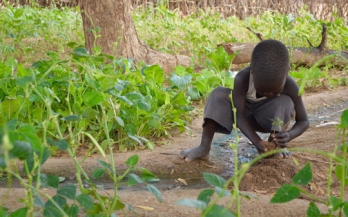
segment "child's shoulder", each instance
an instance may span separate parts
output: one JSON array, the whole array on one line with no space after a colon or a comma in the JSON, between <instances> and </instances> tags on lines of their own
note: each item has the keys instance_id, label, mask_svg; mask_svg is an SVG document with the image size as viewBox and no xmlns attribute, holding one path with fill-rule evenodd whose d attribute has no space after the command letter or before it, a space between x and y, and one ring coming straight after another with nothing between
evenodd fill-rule
<instances>
[{"instance_id":1,"label":"child's shoulder","mask_svg":"<svg viewBox=\"0 0 348 217\"><path fill-rule=\"evenodd\" d=\"M288 93L293 93L298 94L299 88L298 84L296 82L291 76L287 75L286 81L285 82L284 91Z\"/></svg>"},{"instance_id":2,"label":"child's shoulder","mask_svg":"<svg viewBox=\"0 0 348 217\"><path fill-rule=\"evenodd\" d=\"M249 86L250 72L250 67L247 67L238 72L234 79L234 91L236 91L242 94L245 92L247 92Z\"/></svg>"},{"instance_id":3,"label":"child's shoulder","mask_svg":"<svg viewBox=\"0 0 348 217\"><path fill-rule=\"evenodd\" d=\"M238 72L236 76L235 75L235 80L239 81L237 82L242 82L249 81L250 75L250 67L251 66L247 67Z\"/></svg>"}]
</instances>

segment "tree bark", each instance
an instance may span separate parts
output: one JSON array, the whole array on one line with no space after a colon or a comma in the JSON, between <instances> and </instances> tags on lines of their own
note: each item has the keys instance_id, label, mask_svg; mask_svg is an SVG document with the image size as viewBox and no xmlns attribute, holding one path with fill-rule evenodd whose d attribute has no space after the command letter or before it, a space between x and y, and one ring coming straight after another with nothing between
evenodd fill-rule
<instances>
[{"instance_id":1,"label":"tree bark","mask_svg":"<svg viewBox=\"0 0 348 217\"><path fill-rule=\"evenodd\" d=\"M79 3L82 11L82 15L85 38L86 47L90 52L94 46L94 45L102 47L102 52L118 57L133 58L137 62L142 61L149 65L158 64L167 72L172 70L174 66L179 65L188 66L191 62L189 57L181 55L172 55L159 52L152 49L140 40L136 31L131 14L130 2L127 0L80 0ZM97 27L101 30L95 34L91 30Z\"/></svg>"}]
</instances>

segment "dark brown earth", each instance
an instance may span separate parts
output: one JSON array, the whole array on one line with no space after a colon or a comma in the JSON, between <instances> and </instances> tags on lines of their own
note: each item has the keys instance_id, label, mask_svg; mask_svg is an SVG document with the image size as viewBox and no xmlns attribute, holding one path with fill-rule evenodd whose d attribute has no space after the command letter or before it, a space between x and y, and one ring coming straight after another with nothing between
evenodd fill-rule
<instances>
[{"instance_id":1,"label":"dark brown earth","mask_svg":"<svg viewBox=\"0 0 348 217\"><path fill-rule=\"evenodd\" d=\"M145 167L162 179L157 185L163 195L163 203L157 202L154 196L147 191L140 189L123 188L118 192L123 201L133 206L140 216L200 216L200 211L189 207L176 205L175 202L181 199L188 198L195 199L201 190L207 186L201 178L203 172L215 173L227 179L233 174L233 155L226 143L220 142L212 146L210 161L196 160L188 164L177 156L180 151L198 145L202 131L201 127L202 121L202 108L197 108L197 116L190 125L191 132L180 134L173 133L172 137L163 139L164 144L156 146L153 151L147 150L129 151L125 153L114 153L117 168L119 172L125 169L125 161L131 156L135 154L139 155L139 166ZM303 188L320 198L325 198L327 183L329 159L319 155L302 151L301 152L293 151L293 158L285 159L263 159L253 165L245 175L240 185L242 190L256 195L260 199L242 200L242 216L306 216L306 210L311 199L303 195L290 203L280 204L270 204L269 202L276 190L284 183L291 183L291 177L309 161L313 172L313 180ZM301 136L291 141L288 148L305 148L330 152L334 150L336 135L336 124L324 124L333 121L338 122L341 112L348 107L348 87L341 87L333 90L326 90L313 93L305 93L303 97L311 122L309 129ZM62 156L50 158L43 168L43 173L53 174L66 177L66 182L72 181L76 171L71 159ZM19 188L11 189L10 194L1 187L0 192L0 198L8 198L3 200L4 206L15 209L23 205L17 200L24 195L23 189ZM101 155L92 155L82 164L87 174L91 174L94 169L98 167L97 159L102 159ZM253 149L244 137L239 143L241 154L249 155ZM338 196L339 191L339 182L334 178L330 194ZM230 198L224 198L218 204L227 205ZM223 139L224 135L216 134L214 141ZM317 204L321 211L327 210L325 206ZM153 210L146 210L138 206L145 206L153 208ZM178 178L184 179L188 184L184 185ZM129 212L126 216L138 216ZM54 192L45 189L49 194ZM124 217L124 212L118 214Z\"/></svg>"}]
</instances>

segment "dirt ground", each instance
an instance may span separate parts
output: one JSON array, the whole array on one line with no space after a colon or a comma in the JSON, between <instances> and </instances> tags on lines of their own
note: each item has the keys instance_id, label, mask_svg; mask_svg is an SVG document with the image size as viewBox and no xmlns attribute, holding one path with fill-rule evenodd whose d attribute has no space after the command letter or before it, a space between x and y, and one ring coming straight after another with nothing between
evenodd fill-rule
<instances>
[{"instance_id":1,"label":"dirt ground","mask_svg":"<svg viewBox=\"0 0 348 217\"><path fill-rule=\"evenodd\" d=\"M196 199L201 189L209 187L202 179L202 172L216 173L227 179L233 174L233 154L227 144L229 140L235 140L231 136L216 134L209 161L197 160L187 164L177 156L181 150L199 145L202 129L202 108L198 108L196 117L190 125L191 132L186 132L182 134L173 133L172 137L164 139L165 144L158 146L153 150L131 151L124 153L114 153L119 173L125 169L124 161L135 153L139 155L139 165L151 171L161 179L156 185L161 190L163 197L163 202L159 203L152 194L142 188L121 188L119 192L120 196L124 202L132 205L139 215L128 212L118 214L122 216L199 216L200 212L194 208L176 205L176 201L186 198ZM264 159L252 166L245 176L240 186L241 190L256 195L258 199L242 200L242 216L306 216L306 210L311 199L304 195L290 203L280 204L270 204L269 202L276 190L284 183L291 183L291 177L309 161L313 172L313 179L311 183L303 188L324 200L327 186L327 172L330 160L319 155L303 152L294 152L293 156L300 164L296 165L293 158L285 159ZM313 93L305 93L303 97L311 121L309 129L302 135L292 141L289 146L293 148L299 147L332 152L334 148L336 136L336 125L344 108L348 108L348 86L332 90L323 90ZM42 173L53 174L66 177L66 182L72 181L75 174L75 168L72 161L65 157L50 158L45 164ZM238 158L244 159L251 158L257 155L254 148L249 144L246 138L241 135ZM3 205L12 209L22 206L18 199L24 195L22 188L12 188L10 197L5 200ZM101 155L92 155L82 165L89 175L98 166L96 159L102 159ZM330 193L337 196L339 192L339 183L335 178ZM5 188L0 188L0 199L8 195ZM224 198L218 204L227 205L230 198ZM326 207L317 204L320 210L325 212ZM152 207L154 210L147 210L138 206ZM187 182L187 186L179 181L179 177ZM104 181L107 190L107 177Z\"/></svg>"}]
</instances>

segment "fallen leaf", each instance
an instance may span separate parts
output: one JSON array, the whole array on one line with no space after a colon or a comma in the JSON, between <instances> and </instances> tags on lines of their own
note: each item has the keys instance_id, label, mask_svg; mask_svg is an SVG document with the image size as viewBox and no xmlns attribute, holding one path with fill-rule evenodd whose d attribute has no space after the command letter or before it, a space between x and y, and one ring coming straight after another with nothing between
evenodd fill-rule
<instances>
[{"instance_id":1,"label":"fallen leaf","mask_svg":"<svg viewBox=\"0 0 348 217\"><path fill-rule=\"evenodd\" d=\"M298 160L294 157L292 157L293 161L294 162L297 167L299 164Z\"/></svg>"},{"instance_id":2,"label":"fallen leaf","mask_svg":"<svg viewBox=\"0 0 348 217\"><path fill-rule=\"evenodd\" d=\"M183 179L179 178L176 180L182 183L187 186L187 182Z\"/></svg>"},{"instance_id":3,"label":"fallen leaf","mask_svg":"<svg viewBox=\"0 0 348 217\"><path fill-rule=\"evenodd\" d=\"M319 173L315 172L315 174L319 177L323 179L325 179L327 178L323 175Z\"/></svg>"},{"instance_id":4,"label":"fallen leaf","mask_svg":"<svg viewBox=\"0 0 348 217\"><path fill-rule=\"evenodd\" d=\"M258 193L262 193L263 194L269 192L267 190L263 191L254 189L253 190Z\"/></svg>"},{"instance_id":5,"label":"fallen leaf","mask_svg":"<svg viewBox=\"0 0 348 217\"><path fill-rule=\"evenodd\" d=\"M151 211L155 209L153 207L143 206L139 205L135 205L135 206L145 210L148 210Z\"/></svg>"}]
</instances>

